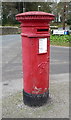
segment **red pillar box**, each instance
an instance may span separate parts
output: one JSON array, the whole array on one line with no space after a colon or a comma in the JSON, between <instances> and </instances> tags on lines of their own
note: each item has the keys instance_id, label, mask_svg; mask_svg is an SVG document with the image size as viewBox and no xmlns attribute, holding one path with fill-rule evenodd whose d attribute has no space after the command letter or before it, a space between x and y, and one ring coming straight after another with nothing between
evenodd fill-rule
<instances>
[{"instance_id":1,"label":"red pillar box","mask_svg":"<svg viewBox=\"0 0 71 120\"><path fill-rule=\"evenodd\" d=\"M52 20L54 20L54 15L48 13L42 12L32 11L34 12L27 12L16 15L16 20L17 20L22 23L21 24L22 34L21 32L22 40L22 51L23 63L22 61L23 67L23 81L24 79L23 86L23 97L24 103L33 106L38 106L42 105L46 102L49 95L49 70L50 52L50 38L49 27L50 29L49 22Z\"/></svg>"}]
</instances>

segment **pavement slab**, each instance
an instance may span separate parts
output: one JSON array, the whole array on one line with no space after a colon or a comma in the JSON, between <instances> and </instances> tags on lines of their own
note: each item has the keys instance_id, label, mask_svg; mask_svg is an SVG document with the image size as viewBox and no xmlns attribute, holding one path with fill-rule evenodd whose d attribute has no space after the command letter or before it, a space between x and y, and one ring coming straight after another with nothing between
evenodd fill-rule
<instances>
[{"instance_id":1,"label":"pavement slab","mask_svg":"<svg viewBox=\"0 0 71 120\"><path fill-rule=\"evenodd\" d=\"M69 118L69 75L67 74L61 74L57 75L57 74L55 75L51 75L50 78L50 91L49 89L50 93L49 98L47 102L47 103L40 107L30 107L26 105L23 103L23 99L21 87L21 84L19 85L19 79L17 82L17 86L18 84L20 87L20 89L19 89L15 91L15 89L12 93L12 90L10 86L6 86L8 87L4 90L8 89L8 91L5 91L5 95L7 96L4 96L2 102L2 106L3 110L2 111L2 117L5 118ZM65 75L65 79L64 77Z\"/></svg>"}]
</instances>

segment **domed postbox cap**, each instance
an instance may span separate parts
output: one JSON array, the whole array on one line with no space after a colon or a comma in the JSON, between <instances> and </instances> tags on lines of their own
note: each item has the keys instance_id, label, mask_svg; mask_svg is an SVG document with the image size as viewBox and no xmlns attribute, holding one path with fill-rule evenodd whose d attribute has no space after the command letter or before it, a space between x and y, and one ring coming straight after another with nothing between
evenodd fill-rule
<instances>
[{"instance_id":1,"label":"domed postbox cap","mask_svg":"<svg viewBox=\"0 0 71 120\"><path fill-rule=\"evenodd\" d=\"M16 15L16 20L20 21L20 22L28 20L41 20L42 22L42 20L50 22L52 20L54 20L55 15L49 13L38 11L30 11L32 12L27 12L19 14Z\"/></svg>"}]
</instances>

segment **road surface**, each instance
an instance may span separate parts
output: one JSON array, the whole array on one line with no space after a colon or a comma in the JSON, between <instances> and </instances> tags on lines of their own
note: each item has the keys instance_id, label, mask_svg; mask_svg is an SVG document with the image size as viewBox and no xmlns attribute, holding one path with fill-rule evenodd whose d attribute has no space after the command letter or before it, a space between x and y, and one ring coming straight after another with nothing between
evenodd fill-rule
<instances>
[{"instance_id":1,"label":"road surface","mask_svg":"<svg viewBox=\"0 0 71 120\"><path fill-rule=\"evenodd\" d=\"M10 81L14 79L17 79L22 78L22 57L21 53L22 53L21 43L21 39L20 35L6 35L2 36L2 63L3 61L2 68L3 66L2 71L3 71L2 73L3 81L8 81L8 80ZM69 71L69 49L65 47L59 47L51 46L51 53L50 62L51 60L50 64L51 62L50 66L51 66L50 70L50 74L59 74L68 73Z\"/></svg>"}]
</instances>

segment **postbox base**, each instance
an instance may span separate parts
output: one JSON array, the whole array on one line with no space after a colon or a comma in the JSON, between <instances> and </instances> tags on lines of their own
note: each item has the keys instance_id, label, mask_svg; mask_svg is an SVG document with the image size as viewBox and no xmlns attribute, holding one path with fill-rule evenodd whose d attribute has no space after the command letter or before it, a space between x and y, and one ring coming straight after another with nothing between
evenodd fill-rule
<instances>
[{"instance_id":1,"label":"postbox base","mask_svg":"<svg viewBox=\"0 0 71 120\"><path fill-rule=\"evenodd\" d=\"M30 94L26 93L23 89L23 100L25 105L32 106L41 106L46 103L49 96L49 91L46 92L42 94L37 94L39 95L35 94Z\"/></svg>"}]
</instances>

